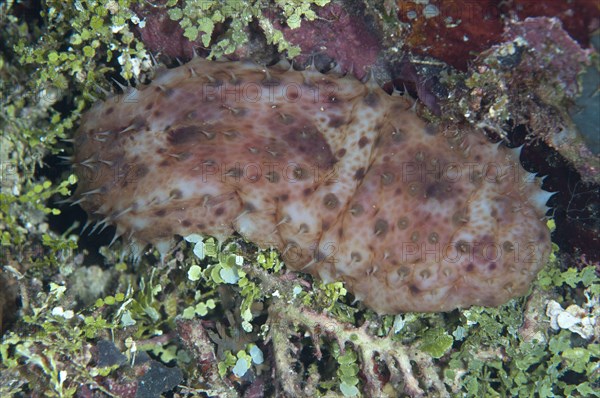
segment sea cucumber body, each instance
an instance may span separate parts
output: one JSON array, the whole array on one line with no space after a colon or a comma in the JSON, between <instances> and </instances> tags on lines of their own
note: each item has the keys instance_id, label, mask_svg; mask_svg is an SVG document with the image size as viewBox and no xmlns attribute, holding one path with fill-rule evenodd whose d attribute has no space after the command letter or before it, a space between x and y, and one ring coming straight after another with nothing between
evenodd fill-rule
<instances>
[{"instance_id":1,"label":"sea cucumber body","mask_svg":"<svg viewBox=\"0 0 600 398\"><path fill-rule=\"evenodd\" d=\"M278 247L288 268L311 273L328 281L343 280L354 296L379 313L414 311L444 311L472 305L497 305L527 292L530 283L549 256L551 238L543 220L547 195L523 168L515 151L491 143L479 132L455 126L429 125L415 114L408 99L389 95L372 82L364 84L351 77L322 74L310 68L304 71L264 68L249 63L208 61L197 58L187 64L161 73L151 84L98 103L85 114L75 138L75 168L80 180L75 196L87 212L104 224L116 225L117 233L143 245L150 243L165 251L174 235L205 234L224 240L236 232L261 247Z\"/></svg>"}]
</instances>

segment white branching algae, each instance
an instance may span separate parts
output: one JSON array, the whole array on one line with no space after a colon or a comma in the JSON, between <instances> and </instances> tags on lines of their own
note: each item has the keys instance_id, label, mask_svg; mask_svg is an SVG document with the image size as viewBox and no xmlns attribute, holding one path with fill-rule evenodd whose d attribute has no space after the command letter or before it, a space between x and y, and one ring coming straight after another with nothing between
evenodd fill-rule
<instances>
[{"instance_id":1,"label":"white branching algae","mask_svg":"<svg viewBox=\"0 0 600 398\"><path fill-rule=\"evenodd\" d=\"M326 281L343 280L349 291L378 313L397 313L405 311L445 311L474 304L496 306L524 293L550 253L550 236L543 219L549 194L539 189L539 182L519 165L519 151L490 143L480 132L453 125L436 126L428 124L414 113L410 99L385 93L372 79L364 84L349 76L320 73L313 68L298 72L282 64L267 69L250 63L209 61L197 58L185 65L160 72L151 84L127 91L95 105L84 117L75 138L74 166L80 181L74 199L97 221L96 228L115 225L119 236L129 241L135 256L148 244L153 244L164 256L170 251L174 235L186 236L195 233L211 235L222 241L236 232L261 247L277 247L289 268L317 275Z\"/></svg>"}]
</instances>

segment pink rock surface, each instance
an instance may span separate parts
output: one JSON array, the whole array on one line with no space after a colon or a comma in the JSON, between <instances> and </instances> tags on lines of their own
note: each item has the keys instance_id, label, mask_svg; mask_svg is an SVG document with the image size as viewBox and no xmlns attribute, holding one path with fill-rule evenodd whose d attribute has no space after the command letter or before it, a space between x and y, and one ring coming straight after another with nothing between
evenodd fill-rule
<instances>
[{"instance_id":1,"label":"pink rock surface","mask_svg":"<svg viewBox=\"0 0 600 398\"><path fill-rule=\"evenodd\" d=\"M359 13L354 14L347 11L341 4L331 3L317 10L318 18L312 21L303 21L300 27L293 29L279 23L275 18L273 22L275 27L283 32L284 36L290 43L300 46L303 53L294 60L302 64L307 62L310 56L324 54L336 62L342 72L351 71L359 79L363 79L373 67L381 50L380 39L376 30L368 25L364 15Z\"/></svg>"}]
</instances>

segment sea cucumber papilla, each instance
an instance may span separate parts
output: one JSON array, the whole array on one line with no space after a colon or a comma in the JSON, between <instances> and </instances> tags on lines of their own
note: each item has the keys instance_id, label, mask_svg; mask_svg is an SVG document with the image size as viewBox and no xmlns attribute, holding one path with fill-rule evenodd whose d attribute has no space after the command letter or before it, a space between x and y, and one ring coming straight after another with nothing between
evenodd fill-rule
<instances>
[{"instance_id":1,"label":"sea cucumber papilla","mask_svg":"<svg viewBox=\"0 0 600 398\"><path fill-rule=\"evenodd\" d=\"M310 67L301 72L279 65L268 68L242 62L215 62L196 58L185 65L160 72L152 83L95 104L84 116L75 137L74 166L80 180L74 198L100 226L111 225L137 248L152 244L163 253L168 251L174 235L205 234L224 240L236 232L261 247L274 247L280 250L287 267L316 275L327 281L342 280L355 297L379 313L414 311L444 311L472 305L496 306L527 292L529 285L550 254L550 235L543 219L549 194L539 189L539 182L519 165L518 151L488 141L480 132L457 125L432 125L417 117L408 98L385 93L372 79L365 84L349 76L321 73Z\"/></svg>"}]
</instances>

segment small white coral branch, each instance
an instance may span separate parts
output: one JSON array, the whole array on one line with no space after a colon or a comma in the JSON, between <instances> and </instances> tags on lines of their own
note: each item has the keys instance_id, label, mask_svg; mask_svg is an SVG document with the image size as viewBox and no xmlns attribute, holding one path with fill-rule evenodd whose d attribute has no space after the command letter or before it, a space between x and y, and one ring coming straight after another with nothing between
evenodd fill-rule
<instances>
[{"instance_id":1,"label":"small white coral branch","mask_svg":"<svg viewBox=\"0 0 600 398\"><path fill-rule=\"evenodd\" d=\"M290 355L289 335L295 334L297 329L305 330L312 335L322 335L337 340L342 350L346 343L351 343L360 356L360 365L365 378L365 393L371 396L376 393L380 395L385 390L375 370L376 359L380 358L387 366L391 374L391 382L402 382L404 386L404 393L411 397L425 397L425 389L434 389L440 397L445 397L449 395L441 379L434 369L431 356L411 346L406 346L388 337L379 337L371 335L367 330L366 324L358 328L338 321L326 314L318 313L297 304L291 304L278 298L269 308L271 338L273 342L276 355L277 371L284 383L284 388L288 394L299 394L297 376L293 370L294 355ZM414 362L421 376L417 377L415 369L411 362Z\"/></svg>"},{"instance_id":2,"label":"small white coral branch","mask_svg":"<svg viewBox=\"0 0 600 398\"><path fill-rule=\"evenodd\" d=\"M406 395L410 397L424 397L428 392L435 391L438 397L450 397L441 377L436 373L431 356L411 345L405 345L388 337L377 337L368 332L368 322L359 327L341 322L325 313L319 313L288 298L292 296L293 284L257 268L247 268L248 272L259 278L265 291L280 291L280 296L273 299L269 308L269 336L273 344L277 375L286 394L293 396L303 395L300 385L307 384L302 382L302 375L294 370L298 366L296 347L290 343L290 336L306 334L310 335L315 345L315 357L320 358L319 337L325 337L337 341L342 353L348 342L360 356L359 363L363 374L364 392L367 396L376 396L383 397L398 393L398 389L402 386ZM390 373L390 381L393 392L381 383L376 366L378 361L385 363Z\"/></svg>"}]
</instances>

